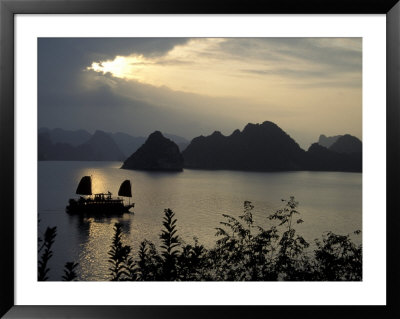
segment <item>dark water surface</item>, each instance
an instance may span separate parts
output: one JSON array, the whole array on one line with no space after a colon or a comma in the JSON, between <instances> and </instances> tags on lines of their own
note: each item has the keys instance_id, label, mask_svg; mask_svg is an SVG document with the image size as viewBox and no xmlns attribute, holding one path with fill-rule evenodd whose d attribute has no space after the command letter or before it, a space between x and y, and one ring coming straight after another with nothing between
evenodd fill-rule
<instances>
[{"instance_id":1,"label":"dark water surface","mask_svg":"<svg viewBox=\"0 0 400 319\"><path fill-rule=\"evenodd\" d=\"M164 209L171 208L175 213L177 219L178 233L186 243L192 243L195 235L203 245L210 247L215 243L215 229L223 219L222 214L229 214L236 217L242 213L244 200L250 200L254 206L254 218L260 225L267 226L272 224L266 217L283 206L281 200L294 196L299 203L300 216L305 222L296 226L297 231L303 235L306 240L312 241L328 230L340 234L347 234L362 228L362 173L314 172L290 172L268 173L225 171L186 170L180 173L145 172L118 169L122 163L118 162L38 162L38 184L39 234L42 234L47 226L57 226L57 236L53 251L54 255L50 263L50 280L60 280L65 262L74 261L79 263L78 271L80 280L107 280L109 271L107 255L113 234L113 226L115 222L122 222L125 243L131 245L135 254L140 241L147 238L158 245ZM125 214L119 217L101 218L70 216L64 211L69 199L76 197L75 191L81 177L87 175L92 175L94 193L110 191L116 195L121 182L126 179L130 179L132 183L133 202L135 202L134 214ZM359 236L356 241L362 241Z\"/></svg>"}]
</instances>

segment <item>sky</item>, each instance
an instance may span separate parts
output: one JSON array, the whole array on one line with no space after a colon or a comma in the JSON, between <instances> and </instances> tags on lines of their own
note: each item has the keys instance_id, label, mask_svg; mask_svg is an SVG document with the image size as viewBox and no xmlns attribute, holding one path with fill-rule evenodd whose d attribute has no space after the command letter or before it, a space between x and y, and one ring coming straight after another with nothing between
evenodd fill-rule
<instances>
[{"instance_id":1,"label":"sky","mask_svg":"<svg viewBox=\"0 0 400 319\"><path fill-rule=\"evenodd\" d=\"M362 38L38 38L38 127L72 129L85 129L92 133L97 129L109 132L123 132L136 136L147 136L156 130L185 137L189 140L200 135L209 135L217 130L228 136L236 129L242 130L247 123L274 122L286 132L305 150L317 140L320 134L328 135L351 134L362 139Z\"/></svg>"}]
</instances>

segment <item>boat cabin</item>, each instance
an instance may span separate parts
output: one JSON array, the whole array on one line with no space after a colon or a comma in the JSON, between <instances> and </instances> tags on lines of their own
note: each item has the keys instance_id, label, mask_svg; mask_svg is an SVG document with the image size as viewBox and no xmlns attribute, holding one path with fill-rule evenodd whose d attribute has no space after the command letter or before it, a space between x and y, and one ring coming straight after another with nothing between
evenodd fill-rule
<instances>
[{"instance_id":1,"label":"boat cabin","mask_svg":"<svg viewBox=\"0 0 400 319\"><path fill-rule=\"evenodd\" d=\"M78 200L72 199L69 200L69 205L67 205L66 210L69 213L98 213L102 214L119 213L129 212L129 209L134 207L134 203L125 204L123 198L118 197L113 199L111 192L94 194L92 198L92 185L91 176L83 176L77 188L76 194L89 196L87 198L80 196ZM132 198L131 188L131 184L129 180L125 180L121 185L117 196Z\"/></svg>"}]
</instances>

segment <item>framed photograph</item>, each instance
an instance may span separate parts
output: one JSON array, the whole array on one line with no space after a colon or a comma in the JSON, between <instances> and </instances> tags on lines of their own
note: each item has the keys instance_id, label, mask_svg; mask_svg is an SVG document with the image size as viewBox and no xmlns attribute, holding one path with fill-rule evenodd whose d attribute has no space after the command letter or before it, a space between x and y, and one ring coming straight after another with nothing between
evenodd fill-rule
<instances>
[{"instance_id":1,"label":"framed photograph","mask_svg":"<svg viewBox=\"0 0 400 319\"><path fill-rule=\"evenodd\" d=\"M330 1L315 5L314 1L264 4L216 4L173 1L63 1L41 2L1 1L1 180L3 253L1 260L1 313L5 318L38 317L158 318L163 317L193 318L259 315L280 315L346 317L376 315L387 319L400 314L396 301L397 225L396 207L398 171L400 5L394 1L349 1L346 6Z\"/></svg>"}]
</instances>

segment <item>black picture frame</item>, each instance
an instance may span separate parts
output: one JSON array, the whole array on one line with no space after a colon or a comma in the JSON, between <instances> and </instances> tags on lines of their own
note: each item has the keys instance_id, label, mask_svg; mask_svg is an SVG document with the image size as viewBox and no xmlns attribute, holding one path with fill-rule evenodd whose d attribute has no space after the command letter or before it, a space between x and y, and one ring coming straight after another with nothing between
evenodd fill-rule
<instances>
[{"instance_id":1,"label":"black picture frame","mask_svg":"<svg viewBox=\"0 0 400 319\"><path fill-rule=\"evenodd\" d=\"M251 316L282 316L338 318L400 318L399 295L399 273L397 265L399 261L399 216L397 207L400 154L400 93L399 68L400 46L400 3L396 0L295 0L254 2L250 1L233 2L158 0L135 0L131 1L111 0L54 0L50 1L30 0L0 0L0 41L1 46L0 57L0 196L1 207L0 212L0 240L2 244L0 256L0 315L6 318L168 318L235 318ZM387 96L386 117L387 199L386 207L387 229L387 306L153 306L19 306L14 304L15 289L14 284L14 153L14 14L57 14L118 14L123 13L146 14L280 14L385 14L387 23Z\"/></svg>"}]
</instances>

